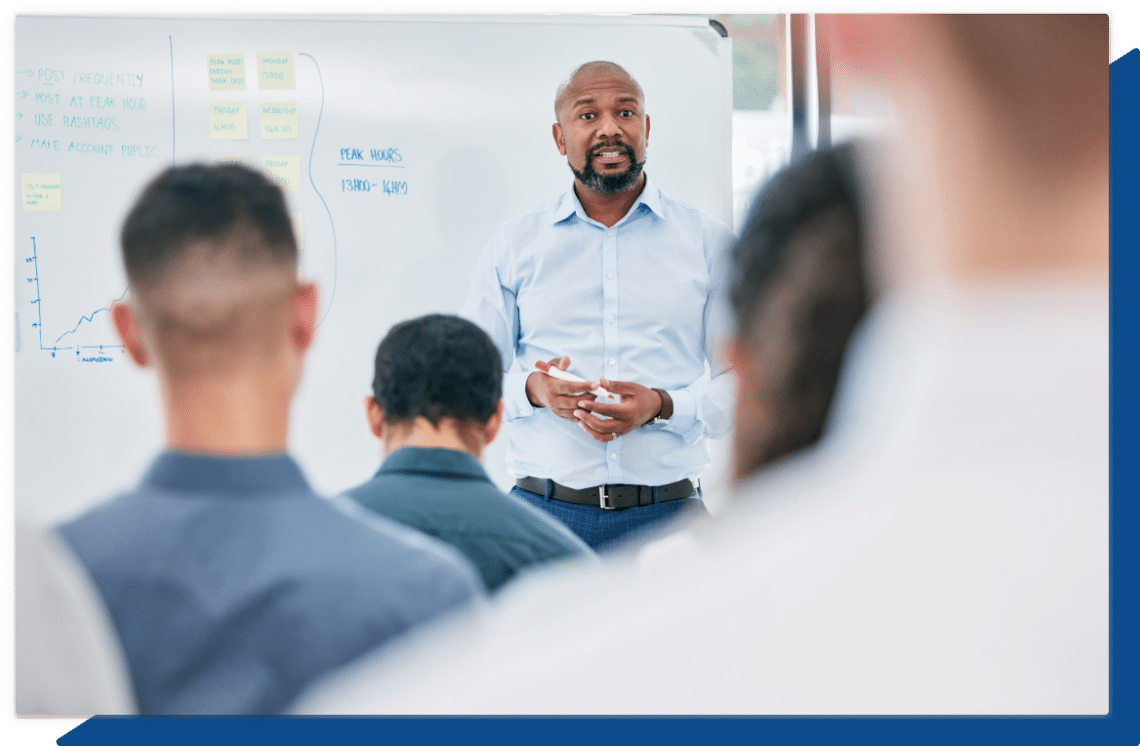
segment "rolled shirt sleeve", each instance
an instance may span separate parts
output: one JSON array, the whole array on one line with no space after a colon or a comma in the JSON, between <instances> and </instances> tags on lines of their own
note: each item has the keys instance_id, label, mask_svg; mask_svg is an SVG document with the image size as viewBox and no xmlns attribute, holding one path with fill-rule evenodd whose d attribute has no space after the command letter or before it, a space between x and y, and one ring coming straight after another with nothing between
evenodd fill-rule
<instances>
[{"instance_id":1,"label":"rolled shirt sleeve","mask_svg":"<svg viewBox=\"0 0 1140 746\"><path fill-rule=\"evenodd\" d=\"M673 400L673 411L669 421L646 426L676 434L687 444L694 444L703 437L722 438L730 431L736 391L735 375L727 363L726 346L732 330L731 314L728 304L728 282L730 278L730 251L736 239L727 226L711 222L706 229L706 243L709 259L708 265L711 288L704 312L704 349L711 373L685 387L666 391Z\"/></svg>"}]
</instances>

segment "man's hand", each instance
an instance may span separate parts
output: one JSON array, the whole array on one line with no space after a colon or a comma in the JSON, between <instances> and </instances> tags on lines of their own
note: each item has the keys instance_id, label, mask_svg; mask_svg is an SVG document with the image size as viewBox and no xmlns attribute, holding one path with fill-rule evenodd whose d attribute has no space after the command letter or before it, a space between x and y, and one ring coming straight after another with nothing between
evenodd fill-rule
<instances>
[{"instance_id":1,"label":"man's hand","mask_svg":"<svg viewBox=\"0 0 1140 746\"><path fill-rule=\"evenodd\" d=\"M598 401L583 401L574 413L584 430L598 441L609 442L637 428L653 419L663 408L665 404L661 394L656 390L632 382L612 381L603 378L600 385L608 391L621 397L620 403L610 403ZM594 414L608 416L608 420L599 418Z\"/></svg>"},{"instance_id":2,"label":"man's hand","mask_svg":"<svg viewBox=\"0 0 1140 746\"><path fill-rule=\"evenodd\" d=\"M574 422L579 422L574 414L580 404L593 403L595 396L589 392L598 387L598 383L588 381L579 383L560 380L546 374L545 371L551 367L557 367L562 370L567 370L570 364L570 357L565 356L546 362L539 361L534 364L540 372L531 373L526 382L526 392L532 406L549 408L555 415Z\"/></svg>"}]
</instances>

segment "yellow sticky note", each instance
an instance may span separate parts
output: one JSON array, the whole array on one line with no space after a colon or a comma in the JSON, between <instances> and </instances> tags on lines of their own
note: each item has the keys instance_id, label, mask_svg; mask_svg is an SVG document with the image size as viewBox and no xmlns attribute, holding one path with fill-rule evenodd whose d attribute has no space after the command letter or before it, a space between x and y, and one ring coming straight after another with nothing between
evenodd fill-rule
<instances>
[{"instance_id":1,"label":"yellow sticky note","mask_svg":"<svg viewBox=\"0 0 1140 746\"><path fill-rule=\"evenodd\" d=\"M291 217L295 237L297 244L298 252L304 251L304 241L303 220L301 212L292 212Z\"/></svg>"},{"instance_id":2,"label":"yellow sticky note","mask_svg":"<svg viewBox=\"0 0 1140 746\"><path fill-rule=\"evenodd\" d=\"M247 111L245 102L212 102L208 104L209 112L210 139L221 140L244 140L248 138Z\"/></svg>"},{"instance_id":3,"label":"yellow sticky note","mask_svg":"<svg viewBox=\"0 0 1140 746\"><path fill-rule=\"evenodd\" d=\"M247 154L239 153L233 153L229 154L215 154L211 156L211 162L216 164L223 163L234 163L248 166L250 162L250 158Z\"/></svg>"},{"instance_id":4,"label":"yellow sticky note","mask_svg":"<svg viewBox=\"0 0 1140 746\"><path fill-rule=\"evenodd\" d=\"M298 107L297 102L265 102L260 105L261 139L298 139Z\"/></svg>"},{"instance_id":5,"label":"yellow sticky note","mask_svg":"<svg viewBox=\"0 0 1140 746\"><path fill-rule=\"evenodd\" d=\"M295 75L294 54L290 52L258 52L258 89L295 89Z\"/></svg>"},{"instance_id":6,"label":"yellow sticky note","mask_svg":"<svg viewBox=\"0 0 1140 746\"><path fill-rule=\"evenodd\" d=\"M246 86L244 52L233 52L231 53L213 53L207 55L207 64L208 86L210 91L246 90Z\"/></svg>"},{"instance_id":7,"label":"yellow sticky note","mask_svg":"<svg viewBox=\"0 0 1140 746\"><path fill-rule=\"evenodd\" d=\"M276 182L285 192L295 193L300 191L300 157L295 155L284 155L282 156L264 156L262 163L263 169L272 181Z\"/></svg>"},{"instance_id":8,"label":"yellow sticky note","mask_svg":"<svg viewBox=\"0 0 1140 746\"><path fill-rule=\"evenodd\" d=\"M22 175L23 205L23 211L27 212L36 211L61 211L61 175L57 173L31 173Z\"/></svg>"}]
</instances>

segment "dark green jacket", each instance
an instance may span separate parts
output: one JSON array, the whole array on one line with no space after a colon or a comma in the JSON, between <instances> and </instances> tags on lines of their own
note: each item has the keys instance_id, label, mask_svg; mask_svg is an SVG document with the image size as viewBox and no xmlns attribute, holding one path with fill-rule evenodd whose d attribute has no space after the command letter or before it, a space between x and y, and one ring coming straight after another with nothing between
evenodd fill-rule
<instances>
[{"instance_id":1,"label":"dark green jacket","mask_svg":"<svg viewBox=\"0 0 1140 746\"><path fill-rule=\"evenodd\" d=\"M496 590L524 568L550 561L595 555L590 548L557 520L498 490L488 477L476 458L465 452L435 448L406 447L391 453L371 480L347 492L348 496L363 506L391 519L412 527L452 545L473 563L490 592Z\"/></svg>"}]
</instances>

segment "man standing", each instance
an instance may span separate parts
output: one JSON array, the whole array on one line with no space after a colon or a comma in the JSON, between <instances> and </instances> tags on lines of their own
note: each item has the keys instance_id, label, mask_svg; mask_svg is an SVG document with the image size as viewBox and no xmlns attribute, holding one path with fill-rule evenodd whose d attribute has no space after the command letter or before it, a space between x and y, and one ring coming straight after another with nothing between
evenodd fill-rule
<instances>
[{"instance_id":1,"label":"man standing","mask_svg":"<svg viewBox=\"0 0 1140 746\"><path fill-rule=\"evenodd\" d=\"M508 450L508 471L518 479L512 493L553 513L594 547L674 516L686 507L704 511L697 479L709 461L706 438L723 436L730 427L732 384L725 364L713 352L722 322L713 295L732 236L728 228L704 213L659 191L643 173L650 126L641 87L623 68L611 62L589 62L575 70L556 93L553 138L575 176L572 190L499 227L475 268L470 296L461 313L487 330L503 357L505 417L512 424ZM547 373L551 366L577 373L585 382L564 381ZM599 384L621 401L594 397ZM523 370L510 370L515 359Z\"/></svg>"},{"instance_id":2,"label":"man standing","mask_svg":"<svg viewBox=\"0 0 1140 746\"><path fill-rule=\"evenodd\" d=\"M489 591L498 590L520 571L542 563L595 556L581 540L551 516L497 490L478 462L483 450L496 436L503 420L501 358L486 333L470 322L459 317L434 314L396 324L377 347L372 395L365 399L366 414L373 434L382 441L386 457L375 477L346 494L364 507L451 544L473 562Z\"/></svg>"},{"instance_id":3,"label":"man standing","mask_svg":"<svg viewBox=\"0 0 1140 746\"><path fill-rule=\"evenodd\" d=\"M575 589L569 582L514 595L469 636L425 639L419 655L365 678L354 703L343 687L335 713L613 714L956 715L1089 716L1104 720L1111 703L1109 517L1109 25L1107 16L875 16L836 17L836 54L891 92L899 127L878 158L858 163L871 172L868 221L880 291L848 357L827 434L811 453L749 479L744 499L698 536L688 555L651 567L631 564ZM753 262L769 237L749 229L737 258L741 345L786 369L787 353L754 345L769 331L796 320L801 303L784 304L785 293L822 280L798 261L770 276L772 291L747 301L767 284ZM842 208L788 247L803 260L824 247L814 236L842 237ZM741 385L766 385L781 367L749 377L741 365ZM774 193L760 202L764 212L779 204Z\"/></svg>"},{"instance_id":4,"label":"man standing","mask_svg":"<svg viewBox=\"0 0 1140 746\"><path fill-rule=\"evenodd\" d=\"M315 328L316 287L297 280L297 247L282 192L263 176L241 166L192 166L169 168L146 188L126 219L120 238L132 301L113 305L112 317L127 352L137 364L156 368L165 409L166 446L136 488L60 527L62 535L96 582L122 643L142 715L252 715L280 713L313 678L352 659L418 624L481 595L469 565L446 545L360 510L356 518L314 495L296 463L286 454L290 405Z\"/></svg>"}]
</instances>

